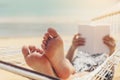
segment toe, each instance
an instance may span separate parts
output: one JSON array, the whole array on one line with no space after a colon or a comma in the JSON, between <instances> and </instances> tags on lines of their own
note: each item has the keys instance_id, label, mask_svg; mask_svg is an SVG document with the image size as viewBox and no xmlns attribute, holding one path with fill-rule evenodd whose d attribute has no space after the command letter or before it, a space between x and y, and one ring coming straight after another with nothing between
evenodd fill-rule
<instances>
[{"instance_id":1,"label":"toe","mask_svg":"<svg viewBox=\"0 0 120 80\"><path fill-rule=\"evenodd\" d=\"M56 30L52 28L49 28L48 31L49 34L54 38L58 36L58 34Z\"/></svg>"},{"instance_id":2,"label":"toe","mask_svg":"<svg viewBox=\"0 0 120 80\"><path fill-rule=\"evenodd\" d=\"M23 56L26 58L29 54L29 51L27 47L25 45L22 49Z\"/></svg>"},{"instance_id":3,"label":"toe","mask_svg":"<svg viewBox=\"0 0 120 80\"><path fill-rule=\"evenodd\" d=\"M29 48L31 53L35 52L36 51L36 47L35 46L31 46L30 44Z\"/></svg>"},{"instance_id":4,"label":"toe","mask_svg":"<svg viewBox=\"0 0 120 80\"><path fill-rule=\"evenodd\" d=\"M46 47L43 43L41 46L44 51L46 48Z\"/></svg>"},{"instance_id":5,"label":"toe","mask_svg":"<svg viewBox=\"0 0 120 80\"><path fill-rule=\"evenodd\" d=\"M49 36L49 33L46 33L43 38L44 40L48 40Z\"/></svg>"},{"instance_id":6,"label":"toe","mask_svg":"<svg viewBox=\"0 0 120 80\"><path fill-rule=\"evenodd\" d=\"M36 50L38 53L43 54L43 51L38 48Z\"/></svg>"},{"instance_id":7,"label":"toe","mask_svg":"<svg viewBox=\"0 0 120 80\"><path fill-rule=\"evenodd\" d=\"M42 44L47 45L47 41L45 39L44 41L43 39Z\"/></svg>"}]
</instances>

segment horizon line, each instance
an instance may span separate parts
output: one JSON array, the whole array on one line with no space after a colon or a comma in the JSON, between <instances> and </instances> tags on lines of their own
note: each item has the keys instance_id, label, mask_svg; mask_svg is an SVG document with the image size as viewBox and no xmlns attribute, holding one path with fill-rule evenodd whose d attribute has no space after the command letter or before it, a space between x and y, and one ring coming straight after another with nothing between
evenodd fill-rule
<instances>
[{"instance_id":1,"label":"horizon line","mask_svg":"<svg viewBox=\"0 0 120 80\"><path fill-rule=\"evenodd\" d=\"M27 16L14 16L12 17L0 17L0 23L81 23L90 22L90 20L82 20L81 18L81 20L76 16L70 16L72 17L66 16L58 16L56 17L52 16L46 17L48 16L29 16L31 17Z\"/></svg>"}]
</instances>

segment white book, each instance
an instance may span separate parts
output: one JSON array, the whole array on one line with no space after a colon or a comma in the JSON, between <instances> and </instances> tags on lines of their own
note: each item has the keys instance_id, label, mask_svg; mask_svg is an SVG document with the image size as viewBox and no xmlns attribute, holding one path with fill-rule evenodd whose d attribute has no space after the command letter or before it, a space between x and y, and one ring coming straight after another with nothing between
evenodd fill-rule
<instances>
[{"instance_id":1,"label":"white book","mask_svg":"<svg viewBox=\"0 0 120 80\"><path fill-rule=\"evenodd\" d=\"M91 54L102 53L108 53L109 51L108 47L103 43L103 37L110 34L110 26L104 25L99 25L95 26L89 25L79 25L78 29L80 34L81 34L81 36L85 38L85 42L86 41L84 46L80 46L78 49L78 51L81 51L86 52Z\"/></svg>"}]
</instances>

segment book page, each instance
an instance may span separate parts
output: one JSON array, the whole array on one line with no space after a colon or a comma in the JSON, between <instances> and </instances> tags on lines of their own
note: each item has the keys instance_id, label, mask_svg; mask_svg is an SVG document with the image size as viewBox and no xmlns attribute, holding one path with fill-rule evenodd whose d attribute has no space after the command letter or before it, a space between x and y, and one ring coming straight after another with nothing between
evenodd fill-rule
<instances>
[{"instance_id":1,"label":"book page","mask_svg":"<svg viewBox=\"0 0 120 80\"><path fill-rule=\"evenodd\" d=\"M86 52L91 54L102 53L108 53L109 51L108 47L103 43L103 37L109 34L110 32L110 27L105 25L94 26L88 25L80 25L78 28L79 32L82 36L83 38L84 36L86 43L85 41L85 46L80 46L78 49L78 51L81 51Z\"/></svg>"},{"instance_id":2,"label":"book page","mask_svg":"<svg viewBox=\"0 0 120 80\"><path fill-rule=\"evenodd\" d=\"M81 25L78 27L78 31L81 35L81 37L85 38L85 42L86 41L84 46L80 46L78 49L78 50L90 53L91 52L93 52L94 48L93 50L94 46L93 45L93 41L94 35L93 37L94 31L93 33L93 28L90 27L92 26L86 25Z\"/></svg>"},{"instance_id":3,"label":"book page","mask_svg":"<svg viewBox=\"0 0 120 80\"><path fill-rule=\"evenodd\" d=\"M94 54L95 52L102 53L109 53L109 50L107 46L103 43L103 39L105 36L110 34L110 26L101 25L100 27L99 25L95 27L94 30L94 37L96 38L93 38L97 41L94 42Z\"/></svg>"}]
</instances>

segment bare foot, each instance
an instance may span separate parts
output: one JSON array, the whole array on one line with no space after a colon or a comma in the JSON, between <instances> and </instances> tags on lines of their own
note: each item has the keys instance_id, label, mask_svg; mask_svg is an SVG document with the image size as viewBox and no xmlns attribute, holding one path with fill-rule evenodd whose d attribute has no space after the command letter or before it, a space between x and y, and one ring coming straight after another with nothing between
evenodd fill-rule
<instances>
[{"instance_id":1,"label":"bare foot","mask_svg":"<svg viewBox=\"0 0 120 80\"><path fill-rule=\"evenodd\" d=\"M52 67L50 63L46 57L47 56L42 55L42 51L38 49L37 50L35 46L29 46L29 50L27 47L23 47L22 50L22 52L24 56L26 63L32 68L36 71L41 73L55 77L56 77L53 71Z\"/></svg>"},{"instance_id":2,"label":"bare foot","mask_svg":"<svg viewBox=\"0 0 120 80\"><path fill-rule=\"evenodd\" d=\"M45 52L46 57L48 58L52 65L55 70L55 71L60 78L64 78L64 79L69 77L73 72L74 74L74 69L69 61L65 58L64 54L63 41L56 31L54 29L50 28L49 28L47 33L44 35L44 39L42 45L42 47Z\"/></svg>"}]
</instances>

